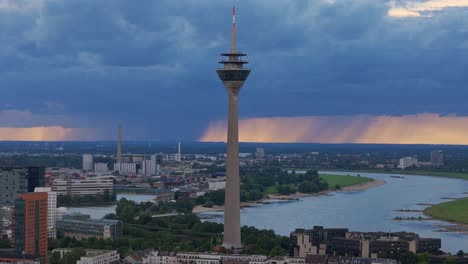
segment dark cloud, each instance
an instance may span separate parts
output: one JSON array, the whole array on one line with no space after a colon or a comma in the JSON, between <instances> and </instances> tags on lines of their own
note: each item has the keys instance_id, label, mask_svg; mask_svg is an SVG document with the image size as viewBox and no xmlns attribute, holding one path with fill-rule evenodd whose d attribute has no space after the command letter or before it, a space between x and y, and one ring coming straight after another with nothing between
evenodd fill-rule
<instances>
[{"instance_id":1,"label":"dark cloud","mask_svg":"<svg viewBox=\"0 0 468 264\"><path fill-rule=\"evenodd\" d=\"M212 1L204 0L168 1L142 1L24 0L20 6L6 0L0 8L0 103L8 113L28 113L24 122L12 122L10 126L27 125L53 125L95 128L112 133L117 123L123 123L129 138L148 139L197 139L211 121L226 118L226 94L215 73L219 53L229 49L230 25L230 6L238 5L238 47L249 54L252 72L240 97L240 113L243 117L376 114L400 115L430 112L444 114L468 115L464 100L468 96L466 75L468 40L466 8L449 8L434 12L428 17L391 18L386 15L391 5L385 0L327 1Z\"/></svg>"}]
</instances>

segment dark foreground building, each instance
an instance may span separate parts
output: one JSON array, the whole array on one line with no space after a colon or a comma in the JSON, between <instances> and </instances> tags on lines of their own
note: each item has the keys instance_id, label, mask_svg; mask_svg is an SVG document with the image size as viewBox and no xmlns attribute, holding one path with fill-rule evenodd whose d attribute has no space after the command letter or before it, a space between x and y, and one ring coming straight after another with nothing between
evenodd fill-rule
<instances>
[{"instance_id":1,"label":"dark foreground building","mask_svg":"<svg viewBox=\"0 0 468 264\"><path fill-rule=\"evenodd\" d=\"M291 244L290 256L304 257L309 254L316 255L321 255L330 254L328 255L355 257L372 258L382 258L397 259L409 252L416 253L434 253L439 252L441 245L441 240L437 238L422 238L418 235L414 233L402 232L395 232L391 233L383 232L351 232L346 229L326 228L316 226L312 229L297 229L290 234Z\"/></svg>"},{"instance_id":2,"label":"dark foreground building","mask_svg":"<svg viewBox=\"0 0 468 264\"><path fill-rule=\"evenodd\" d=\"M29 192L33 192L36 187L44 186L45 178L45 167L0 167L0 206L13 206L16 198L20 194Z\"/></svg>"}]
</instances>

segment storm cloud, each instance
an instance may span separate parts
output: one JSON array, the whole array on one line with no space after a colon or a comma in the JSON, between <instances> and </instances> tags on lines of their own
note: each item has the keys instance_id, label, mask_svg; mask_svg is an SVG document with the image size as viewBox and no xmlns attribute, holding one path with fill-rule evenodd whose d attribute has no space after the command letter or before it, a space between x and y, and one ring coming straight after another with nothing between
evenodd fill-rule
<instances>
[{"instance_id":1,"label":"storm cloud","mask_svg":"<svg viewBox=\"0 0 468 264\"><path fill-rule=\"evenodd\" d=\"M87 135L67 134L66 139L114 139L117 124L123 124L125 138L143 140L199 139L213 121L225 119L227 114L227 95L215 72L219 53L229 49L230 6L237 5L238 48L248 53L252 72L240 95L240 116L245 119L274 117L331 116L351 117L356 115L379 116L395 116L431 113L442 116L468 116L465 100L468 96L466 69L468 65L468 40L467 1L459 0L444 1L328 0L307 1L303 0L214 1L202 0L171 1L77 0L0 0L0 126L7 128L56 127L78 131L97 131Z\"/></svg>"}]
</instances>

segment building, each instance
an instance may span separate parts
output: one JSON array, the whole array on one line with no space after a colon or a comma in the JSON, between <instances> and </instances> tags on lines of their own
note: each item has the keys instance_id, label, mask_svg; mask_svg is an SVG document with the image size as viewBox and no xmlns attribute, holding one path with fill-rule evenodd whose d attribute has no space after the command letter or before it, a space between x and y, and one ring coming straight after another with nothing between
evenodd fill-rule
<instances>
[{"instance_id":1,"label":"building","mask_svg":"<svg viewBox=\"0 0 468 264\"><path fill-rule=\"evenodd\" d=\"M0 167L0 206L14 206L14 202L18 194L20 194L34 191L35 187L44 186L44 174L45 170L44 167L27 167L23 168L17 167Z\"/></svg>"},{"instance_id":2,"label":"building","mask_svg":"<svg viewBox=\"0 0 468 264\"><path fill-rule=\"evenodd\" d=\"M437 238L422 238L418 235L414 233L402 232L395 232L391 233L383 232L350 232L345 229L327 229L316 225L313 229L297 229L290 234L291 244L291 248L290 255L300 257L308 254L315 255L330 255L351 257L376 258L397 259L409 252L417 254L426 252L433 253L438 252L441 246L441 240Z\"/></svg>"},{"instance_id":3,"label":"building","mask_svg":"<svg viewBox=\"0 0 468 264\"><path fill-rule=\"evenodd\" d=\"M430 162L432 166L437 166L439 167L444 165L444 155L443 151L437 150L435 151L431 151L430 156Z\"/></svg>"},{"instance_id":4,"label":"building","mask_svg":"<svg viewBox=\"0 0 468 264\"><path fill-rule=\"evenodd\" d=\"M290 234L291 243L290 255L297 257L306 257L307 254L318 255L326 255L326 244L334 237L344 237L349 230L345 228L325 228L321 226L314 226L313 229L297 229Z\"/></svg>"},{"instance_id":5,"label":"building","mask_svg":"<svg viewBox=\"0 0 468 264\"><path fill-rule=\"evenodd\" d=\"M136 163L115 163L114 166L114 171L118 171L121 174L137 174L139 167L140 169L140 164Z\"/></svg>"},{"instance_id":6,"label":"building","mask_svg":"<svg viewBox=\"0 0 468 264\"><path fill-rule=\"evenodd\" d=\"M59 195L68 195L72 196L89 195L95 195L104 193L106 191L112 192L114 185L112 178L97 178L75 179L70 178L66 179L57 179L53 180L52 185L52 190L56 192Z\"/></svg>"},{"instance_id":7,"label":"building","mask_svg":"<svg viewBox=\"0 0 468 264\"><path fill-rule=\"evenodd\" d=\"M57 193L53 191L52 191L50 187L36 187L34 191L34 192L38 193L42 192L47 193L48 201L47 205L48 217L48 237L51 238L56 238L56 230L57 208Z\"/></svg>"},{"instance_id":8,"label":"building","mask_svg":"<svg viewBox=\"0 0 468 264\"><path fill-rule=\"evenodd\" d=\"M22 252L24 255L37 257L41 258L43 263L47 263L48 241L48 212L47 207L48 201L48 197L47 193L29 193L25 194L19 194L17 199L15 200L14 219L14 232L15 250L18 252Z\"/></svg>"},{"instance_id":9,"label":"building","mask_svg":"<svg viewBox=\"0 0 468 264\"><path fill-rule=\"evenodd\" d=\"M65 207L58 207L56 213L57 211L56 220L57 221L62 220L64 215L68 214L67 213L67 208Z\"/></svg>"},{"instance_id":10,"label":"building","mask_svg":"<svg viewBox=\"0 0 468 264\"><path fill-rule=\"evenodd\" d=\"M91 154L83 154L82 157L82 163L83 161L82 169L85 170L92 170L93 168L93 155Z\"/></svg>"},{"instance_id":11,"label":"building","mask_svg":"<svg viewBox=\"0 0 468 264\"><path fill-rule=\"evenodd\" d=\"M263 159L265 157L265 153L264 148L256 148L255 157L255 158L259 159Z\"/></svg>"},{"instance_id":12,"label":"building","mask_svg":"<svg viewBox=\"0 0 468 264\"><path fill-rule=\"evenodd\" d=\"M120 259L120 255L114 250L104 250L86 249L86 255L81 257L76 263L77 264L105 264L118 263ZM62 248L58 249L55 249L51 251L54 253L58 252L60 253L60 257L62 258L68 253L72 251L72 249L66 248Z\"/></svg>"},{"instance_id":13,"label":"building","mask_svg":"<svg viewBox=\"0 0 468 264\"><path fill-rule=\"evenodd\" d=\"M94 166L94 170L97 172L107 172L109 171L108 164L104 163L95 163Z\"/></svg>"},{"instance_id":14,"label":"building","mask_svg":"<svg viewBox=\"0 0 468 264\"><path fill-rule=\"evenodd\" d=\"M217 69L217 73L224 85L228 94L228 121L227 144L226 173L227 173L225 197L225 207L223 247L231 249L241 248L240 225L240 189L239 166L238 114L238 95L242 86L250 73L250 69L242 67L248 62L244 58L247 54L238 52L237 53L236 44L235 11L235 7L233 7L231 39L231 51L221 54L222 58L219 62L223 64L223 68Z\"/></svg>"},{"instance_id":15,"label":"building","mask_svg":"<svg viewBox=\"0 0 468 264\"><path fill-rule=\"evenodd\" d=\"M41 187L45 185L45 167L37 166L29 166L31 167L27 167L28 173L28 192L34 192L35 187Z\"/></svg>"},{"instance_id":16,"label":"building","mask_svg":"<svg viewBox=\"0 0 468 264\"><path fill-rule=\"evenodd\" d=\"M403 169L407 168L408 167L417 166L418 164L418 159L413 157L404 157L399 160L399 164L398 168Z\"/></svg>"},{"instance_id":17,"label":"building","mask_svg":"<svg viewBox=\"0 0 468 264\"><path fill-rule=\"evenodd\" d=\"M114 239L122 236L123 228L122 222L118 220L114 220L102 219L99 220L95 219L91 219L89 215L77 214L72 215L64 215L62 220L57 221L57 229L63 232L65 236L74 238L79 239L83 239L93 237L106 239L109 238Z\"/></svg>"}]
</instances>

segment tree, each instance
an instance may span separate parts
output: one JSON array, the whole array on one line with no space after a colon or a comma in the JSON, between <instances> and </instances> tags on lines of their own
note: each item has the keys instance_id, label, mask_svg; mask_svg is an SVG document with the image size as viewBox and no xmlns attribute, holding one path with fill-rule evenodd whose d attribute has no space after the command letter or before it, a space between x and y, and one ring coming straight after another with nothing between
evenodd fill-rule
<instances>
[{"instance_id":1,"label":"tree","mask_svg":"<svg viewBox=\"0 0 468 264\"><path fill-rule=\"evenodd\" d=\"M424 253L418 256L417 257L417 263L424 263L429 264L431 263L431 259L429 254L428 253Z\"/></svg>"},{"instance_id":2,"label":"tree","mask_svg":"<svg viewBox=\"0 0 468 264\"><path fill-rule=\"evenodd\" d=\"M402 257L401 262L404 264L414 264L418 263L418 258L414 253L410 252L408 252Z\"/></svg>"},{"instance_id":3,"label":"tree","mask_svg":"<svg viewBox=\"0 0 468 264\"><path fill-rule=\"evenodd\" d=\"M454 258L450 256L448 257L444 260L443 264L455 264L456 262Z\"/></svg>"},{"instance_id":4,"label":"tree","mask_svg":"<svg viewBox=\"0 0 468 264\"><path fill-rule=\"evenodd\" d=\"M456 253L458 254L456 255L461 257L465 255L465 252L462 250L460 250Z\"/></svg>"},{"instance_id":5,"label":"tree","mask_svg":"<svg viewBox=\"0 0 468 264\"><path fill-rule=\"evenodd\" d=\"M59 252L54 252L49 258L49 264L60 264L61 261L61 257Z\"/></svg>"}]
</instances>

